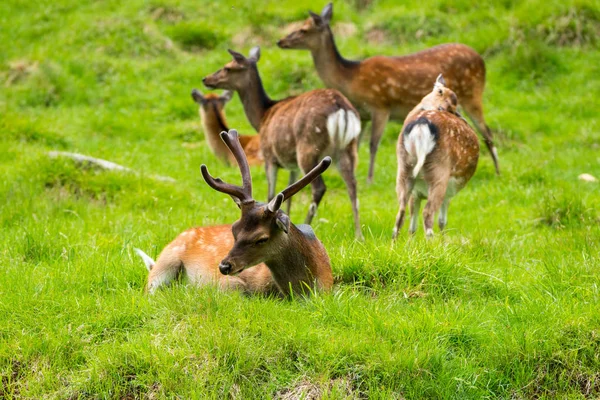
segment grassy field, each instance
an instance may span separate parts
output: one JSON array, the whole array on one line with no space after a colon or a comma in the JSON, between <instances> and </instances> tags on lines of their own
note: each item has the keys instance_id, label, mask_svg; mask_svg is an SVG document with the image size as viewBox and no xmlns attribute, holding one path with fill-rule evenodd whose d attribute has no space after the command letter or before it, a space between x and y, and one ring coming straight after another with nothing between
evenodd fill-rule
<instances>
[{"instance_id":1,"label":"grassy field","mask_svg":"<svg viewBox=\"0 0 600 400\"><path fill-rule=\"evenodd\" d=\"M227 47L245 53L255 44L263 47L259 66L268 93L275 99L321 86L308 52L279 50L275 45L289 24L323 8L324 2L130 0L29 2L9 0L0 2L0 399L23 398L307 398L462 398L598 398L600 394L600 184L577 180L581 172L600 177L600 78L600 3L596 1L407 1L385 0L336 2L333 20L340 52L351 59L378 54L399 55L451 40L471 45L483 55L487 64L486 117L497 138L503 175L495 176L490 156L483 151L476 175L450 206L448 232L427 242L421 228L412 240L404 230L395 246L390 239L397 206L394 192L396 139L402 125L389 123L378 156L376 183L367 188L368 146L361 146L358 174L364 243L354 242L350 206L343 183L335 169L324 174L328 189L313 228L329 252L337 282L334 292L292 302L177 284L148 298L143 292L147 271L132 249L139 246L153 256L187 227L234 222L240 213L231 200L209 188L199 176L201 162L227 181L239 180L239 170L222 165L206 147L191 89L203 89L200 80L230 60ZM47 157L49 150L74 151L120 163L142 174L104 172ZM244 133L253 133L237 97L226 109L229 124ZM302 222L309 205L308 189L296 199L291 221ZM266 182L262 168L252 168L256 198L266 198ZM157 181L152 175L172 176L176 183ZM280 173L279 188L288 179Z\"/></svg>"}]
</instances>

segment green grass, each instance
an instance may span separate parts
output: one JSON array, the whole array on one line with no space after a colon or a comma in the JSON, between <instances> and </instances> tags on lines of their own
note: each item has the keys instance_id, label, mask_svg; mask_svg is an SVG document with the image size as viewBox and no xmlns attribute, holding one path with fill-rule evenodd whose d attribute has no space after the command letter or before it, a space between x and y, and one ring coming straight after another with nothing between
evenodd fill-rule
<instances>
[{"instance_id":1,"label":"green grass","mask_svg":"<svg viewBox=\"0 0 600 400\"><path fill-rule=\"evenodd\" d=\"M324 7L323 2L227 2L153 0L85 2L66 0L39 3L11 0L0 3L0 316L0 398L286 398L318 396L325 398L597 398L600 394L600 294L600 185L577 180L582 172L600 177L599 66L600 5L597 0L515 2L352 1L335 3L334 22L355 23L357 33L337 40L342 53L351 59L376 54L403 54L447 41L466 42L484 55L487 64L486 119L496 134L503 176L496 178L489 155L483 151L478 170L468 187L452 201L447 234L426 242L421 228L412 240L404 230L395 246L389 240L397 208L394 191L396 138L401 125L389 123L378 156L376 184L366 187L368 145L360 147L359 192L366 242L354 242L350 207L341 178L334 170L324 174L329 188L313 228L328 250L337 282L334 292L291 302L174 284L151 298L142 293L147 271L132 250L135 245L154 255L187 227L234 222L240 213L231 200L207 187L198 173L201 162L225 180L238 180L239 170L222 165L206 148L190 90L229 60L227 47L246 52L254 45L262 44L261 73L268 92L276 99L321 86L308 52L279 50L273 45L288 24ZM141 175L103 172L48 158L49 150L75 151L113 161L140 171ZM227 108L228 123L243 133L252 133L237 96ZM296 200L291 220L302 221L310 199L306 190ZM261 167L252 169L258 199L266 198L266 181ZM176 184L154 180L152 175L175 176ZM288 179L281 174L279 188Z\"/></svg>"}]
</instances>

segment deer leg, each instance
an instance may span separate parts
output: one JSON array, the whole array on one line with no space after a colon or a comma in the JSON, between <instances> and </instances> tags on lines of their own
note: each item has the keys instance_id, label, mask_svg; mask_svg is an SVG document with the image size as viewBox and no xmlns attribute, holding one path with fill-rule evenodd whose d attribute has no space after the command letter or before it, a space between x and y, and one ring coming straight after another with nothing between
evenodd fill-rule
<instances>
[{"instance_id":1,"label":"deer leg","mask_svg":"<svg viewBox=\"0 0 600 400\"><path fill-rule=\"evenodd\" d=\"M272 200L275 196L276 182L277 181L278 167L275 163L265 161L265 169L267 178L268 186L268 201Z\"/></svg>"},{"instance_id":2,"label":"deer leg","mask_svg":"<svg viewBox=\"0 0 600 400\"><path fill-rule=\"evenodd\" d=\"M500 175L499 163L498 158L497 150L493 142L492 132L485 122L483 114L482 106L480 104L466 103L463 106L465 112L473 122L477 129L482 135L485 143L491 155L497 175Z\"/></svg>"},{"instance_id":3,"label":"deer leg","mask_svg":"<svg viewBox=\"0 0 600 400\"><path fill-rule=\"evenodd\" d=\"M343 152L340 156L338 164L338 168L344 181L345 181L352 206L352 210L354 219L355 231L355 238L362 241L363 239L359 217L359 202L357 198L357 184L355 175L355 171L357 162L357 142L355 139Z\"/></svg>"},{"instance_id":4,"label":"deer leg","mask_svg":"<svg viewBox=\"0 0 600 400\"><path fill-rule=\"evenodd\" d=\"M397 193L399 205L399 210L396 219L395 225L393 231L392 239L395 240L398 234L404 223L406 211L406 208L409 198L411 194L412 189L414 185L414 180L410 178L410 177L402 167L399 167L398 172L396 186Z\"/></svg>"},{"instance_id":5,"label":"deer leg","mask_svg":"<svg viewBox=\"0 0 600 400\"><path fill-rule=\"evenodd\" d=\"M378 110L373 112L372 113L372 128L370 143L370 162L368 176L368 183L372 183L374 175L374 170L375 160L378 148L380 142L390 115L390 110Z\"/></svg>"},{"instance_id":6,"label":"deer leg","mask_svg":"<svg viewBox=\"0 0 600 400\"><path fill-rule=\"evenodd\" d=\"M359 148L360 146L360 144L363 140L368 129L369 129L369 125L368 124L369 120L361 119L361 130L359 134L357 147Z\"/></svg>"},{"instance_id":7,"label":"deer leg","mask_svg":"<svg viewBox=\"0 0 600 400\"><path fill-rule=\"evenodd\" d=\"M290 172L288 186L290 186L295 183L297 178L298 172L297 170L290 170ZM286 202L286 215L290 215L291 210L292 198L291 196Z\"/></svg>"},{"instance_id":8,"label":"deer leg","mask_svg":"<svg viewBox=\"0 0 600 400\"><path fill-rule=\"evenodd\" d=\"M223 290L235 290L246 291L247 289L246 283L241 278L234 276L221 276L218 281L218 287Z\"/></svg>"},{"instance_id":9,"label":"deer leg","mask_svg":"<svg viewBox=\"0 0 600 400\"><path fill-rule=\"evenodd\" d=\"M413 194L410 199L410 214L411 218L409 228L409 232L411 235L415 233L417 229L418 225L418 219L422 198L419 194Z\"/></svg>"},{"instance_id":10,"label":"deer leg","mask_svg":"<svg viewBox=\"0 0 600 400\"><path fill-rule=\"evenodd\" d=\"M433 230L434 216L440 208L444 200L446 193L448 179L441 179L439 180L433 180L429 187L428 194L428 199L423 213L424 225L427 237L433 236Z\"/></svg>"},{"instance_id":11,"label":"deer leg","mask_svg":"<svg viewBox=\"0 0 600 400\"><path fill-rule=\"evenodd\" d=\"M152 294L161 286L170 284L179 274L183 266L180 258L171 251L167 251L161 254L155 265L151 268L148 278L146 289L148 293Z\"/></svg>"},{"instance_id":12,"label":"deer leg","mask_svg":"<svg viewBox=\"0 0 600 400\"><path fill-rule=\"evenodd\" d=\"M445 227L447 224L448 217L447 217L449 205L449 199L446 198L442 203L440 210L440 212L438 218L438 224L440 231L443 231Z\"/></svg>"},{"instance_id":13,"label":"deer leg","mask_svg":"<svg viewBox=\"0 0 600 400\"><path fill-rule=\"evenodd\" d=\"M318 206L326 191L326 187L324 182L321 176L316 177L311 183L312 197L312 202L305 220L305 224L310 224L313 218L316 213Z\"/></svg>"}]
</instances>

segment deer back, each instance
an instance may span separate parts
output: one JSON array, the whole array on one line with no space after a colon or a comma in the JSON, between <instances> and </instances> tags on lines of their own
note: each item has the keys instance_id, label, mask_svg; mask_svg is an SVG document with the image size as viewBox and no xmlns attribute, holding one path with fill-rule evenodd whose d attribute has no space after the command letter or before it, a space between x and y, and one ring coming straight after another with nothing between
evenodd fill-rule
<instances>
[{"instance_id":1,"label":"deer back","mask_svg":"<svg viewBox=\"0 0 600 400\"><path fill-rule=\"evenodd\" d=\"M294 166L297 162L297 152L311 151L319 155L335 154L336 150L345 148L360 132L360 122L358 113L352 105L339 91L332 89L316 89L297 96L281 100L269 109L262 120L260 131L261 139L261 146L264 156L274 158L281 166Z\"/></svg>"},{"instance_id":2,"label":"deer back","mask_svg":"<svg viewBox=\"0 0 600 400\"><path fill-rule=\"evenodd\" d=\"M398 57L376 56L362 61L356 71L346 94L352 102L359 107L392 109L392 116L404 116L430 92L432 83L439 74L443 73L449 87L453 89L459 99L473 98L473 93L482 92L485 84L485 65L483 60L477 52L468 46L460 44L445 44L405 56Z\"/></svg>"},{"instance_id":3,"label":"deer back","mask_svg":"<svg viewBox=\"0 0 600 400\"><path fill-rule=\"evenodd\" d=\"M468 123L463 119L449 112L436 110L424 110L415 113L405 121L403 133L399 138L398 149L398 158L406 163L407 155L404 144L408 133L415 124L429 122L432 126L434 146L430 153L426 157L424 166L427 170L433 166L447 170L449 177L457 178L465 184L473 175L477 166L479 155L479 144L477 135Z\"/></svg>"}]
</instances>

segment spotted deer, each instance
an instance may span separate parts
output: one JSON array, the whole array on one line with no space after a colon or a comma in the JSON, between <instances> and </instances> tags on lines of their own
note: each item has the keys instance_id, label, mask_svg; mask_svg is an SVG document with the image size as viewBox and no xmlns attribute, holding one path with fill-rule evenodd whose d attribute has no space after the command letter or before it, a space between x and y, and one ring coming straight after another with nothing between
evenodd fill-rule
<instances>
[{"instance_id":1,"label":"spotted deer","mask_svg":"<svg viewBox=\"0 0 600 400\"><path fill-rule=\"evenodd\" d=\"M341 55L336 46L330 24L333 14L333 7L330 2L319 15L309 11L310 16L301 27L277 42L278 46L283 49L304 49L310 51L318 74L327 87L338 89L357 107L363 120L371 120L370 159L368 180L372 181L374 174L374 164L380 140L389 119L403 120L411 110L430 90L430 82L434 81L437 75L442 73L460 100L460 105L472 120L482 135L492 157L496 171L499 175L498 158L491 131L484 121L482 99L485 83L485 63L481 56L473 49L463 44L443 44L415 53L398 57L376 56L360 61L347 60Z\"/></svg>"},{"instance_id":2,"label":"spotted deer","mask_svg":"<svg viewBox=\"0 0 600 400\"><path fill-rule=\"evenodd\" d=\"M476 170L479 154L479 145L477 135L464 119L450 112L437 109L422 109L420 103L409 115L404 122L403 130L399 136L397 144L397 155L398 165L396 187L399 203L399 207L392 238L396 239L405 219L405 211L410 196L410 224L409 231L412 235L416 231L421 200L427 199L423 214L426 237L433 236L434 215L439 211L438 224L441 231L446 227L449 202L468 182ZM439 96L439 80L425 103L432 101Z\"/></svg>"},{"instance_id":3,"label":"spotted deer","mask_svg":"<svg viewBox=\"0 0 600 400\"><path fill-rule=\"evenodd\" d=\"M232 92L226 91L219 95L212 93L202 94L198 89L193 89L191 94L193 99L199 106L199 112L206 140L211 151L220 159L230 165L234 160L233 156L220 137L220 133L229 130L226 120L224 110L225 104L232 99ZM262 154L260 150L260 136L256 135L240 135L239 138L250 165L262 165L263 161Z\"/></svg>"},{"instance_id":4,"label":"spotted deer","mask_svg":"<svg viewBox=\"0 0 600 400\"><path fill-rule=\"evenodd\" d=\"M409 119L416 113L423 110L433 110L446 111L456 115L463 119L462 115L458 111L458 100L456 94L450 89L446 87L446 83L441 73L436 80L432 92L425 96L417 106L408 114L407 119Z\"/></svg>"},{"instance_id":5,"label":"spotted deer","mask_svg":"<svg viewBox=\"0 0 600 400\"><path fill-rule=\"evenodd\" d=\"M285 296L297 293L309 294L314 290L330 290L334 282L328 253L309 225L294 225L280 207L283 201L290 198L326 170L332 161L327 156L301 179L285 189L266 204L254 200L252 193L252 182L248 163L236 131L231 130L220 135L237 162L242 176L242 186L225 183L221 179L212 177L205 165L201 165L201 172L204 179L211 188L231 196L241 210L241 218L232 225L200 227L186 230L163 249L156 262L143 251L136 249L150 271L146 287L148 293L153 293L160 287L168 284L180 274L186 274L192 284L200 285L216 285L222 289L236 289L251 293L268 293L277 292Z\"/></svg>"},{"instance_id":6,"label":"spotted deer","mask_svg":"<svg viewBox=\"0 0 600 400\"><path fill-rule=\"evenodd\" d=\"M228 50L234 59L216 72L204 78L203 83L209 88L217 88L237 91L241 99L248 120L261 136L261 149L264 159L268 185L268 197L270 201L275 196L275 185L278 169L285 168L294 171L299 168L305 173L314 167L325 156L332 156L347 187L352 206L356 238L362 238L359 216L355 170L357 163L357 143L360 130L360 121L358 113L352 105L339 91L331 89L318 89L280 100L272 100L264 90L257 66L260 55L260 49L254 46L248 58L237 52ZM325 193L326 187L323 179L319 176L312 183L312 202L305 220L305 224L310 224Z\"/></svg>"}]
</instances>

